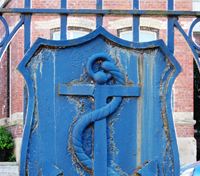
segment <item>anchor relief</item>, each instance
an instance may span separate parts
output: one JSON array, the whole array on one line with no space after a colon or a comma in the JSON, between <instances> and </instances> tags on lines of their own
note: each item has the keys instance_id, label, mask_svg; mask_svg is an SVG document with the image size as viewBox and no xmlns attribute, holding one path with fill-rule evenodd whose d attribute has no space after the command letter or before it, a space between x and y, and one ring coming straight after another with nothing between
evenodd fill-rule
<instances>
[{"instance_id":1,"label":"anchor relief","mask_svg":"<svg viewBox=\"0 0 200 176\"><path fill-rule=\"evenodd\" d=\"M93 173L93 160L84 152L82 139L83 131L91 124L95 123L95 122L106 118L113 113L118 109L122 100L122 97L114 97L108 104L89 113L80 118L73 124L72 133L71 135L72 137L71 141L73 146L72 149L72 154L73 156L81 167L91 174ZM113 61L110 56L104 53L100 53L92 56L88 59L87 67L87 71L90 77L94 80L96 84L101 85L111 84L111 82L115 84L125 84L125 80L124 76L116 65ZM108 175L110 175L115 172L112 168L108 168ZM94 67L96 63L97 69L96 67L96 72Z\"/></svg>"}]
</instances>

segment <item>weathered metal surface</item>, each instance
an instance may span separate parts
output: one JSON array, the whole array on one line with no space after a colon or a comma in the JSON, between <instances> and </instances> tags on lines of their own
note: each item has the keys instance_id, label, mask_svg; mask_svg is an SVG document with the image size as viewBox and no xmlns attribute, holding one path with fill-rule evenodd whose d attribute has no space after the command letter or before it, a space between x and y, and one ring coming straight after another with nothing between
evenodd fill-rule
<instances>
[{"instance_id":1,"label":"weathered metal surface","mask_svg":"<svg viewBox=\"0 0 200 176\"><path fill-rule=\"evenodd\" d=\"M43 175L47 176L68 175L121 176L127 176L133 174L163 176L179 176L179 160L171 108L171 92L173 83L180 70L180 66L161 40L147 43L133 43L122 40L112 35L101 27L86 36L79 39L68 41L54 41L38 39L25 56L18 68L25 78L29 94L27 115L22 146L20 172L21 176Z\"/></svg>"},{"instance_id":2,"label":"weathered metal surface","mask_svg":"<svg viewBox=\"0 0 200 176\"><path fill-rule=\"evenodd\" d=\"M200 167L196 167L198 168L195 168L193 176L197 176L200 175Z\"/></svg>"}]
</instances>

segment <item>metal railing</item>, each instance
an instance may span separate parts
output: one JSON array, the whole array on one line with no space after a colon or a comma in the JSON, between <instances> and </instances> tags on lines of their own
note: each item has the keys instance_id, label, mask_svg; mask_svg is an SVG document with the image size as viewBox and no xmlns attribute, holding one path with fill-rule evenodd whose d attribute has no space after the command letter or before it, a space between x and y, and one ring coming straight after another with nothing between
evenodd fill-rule
<instances>
[{"instance_id":1,"label":"metal railing","mask_svg":"<svg viewBox=\"0 0 200 176\"><path fill-rule=\"evenodd\" d=\"M163 16L168 18L167 37L167 44L169 49L173 54L174 50L174 29L177 28L183 36L189 45L194 56L194 57L199 69L200 67L200 62L198 58L198 54L197 49L199 52L200 48L192 39L192 31L194 27L200 20L200 11L176 11L174 8L174 0L168 0L167 10L140 10L139 5L140 7L140 0L133 0L132 6L132 10L121 10L103 9L103 0L96 0L96 9L67 9L67 0L61 0L60 9L37 9L31 8L31 0L24 0L24 8L9 8L11 9L3 8L0 9L0 15L1 13L0 19L4 26L6 33L3 39L0 43L0 59L2 56L13 37L17 32L21 26L24 26L24 54L30 48L31 38L30 39L31 33L30 34L31 24L31 16L34 14L60 14L60 30L61 28L60 37L62 41L68 38L66 34L67 30L67 21L68 15L96 15L96 27L102 26L103 22L103 17L107 15L121 15L125 16L128 15L132 15L133 17L132 30L133 28L133 42L139 42L140 17L147 17L151 16L158 17L163 17ZM9 32L9 27L7 22L3 15L9 13L20 14L21 18L14 28ZM192 17L196 18L191 25L188 34L185 32L179 22L179 17Z\"/></svg>"}]
</instances>

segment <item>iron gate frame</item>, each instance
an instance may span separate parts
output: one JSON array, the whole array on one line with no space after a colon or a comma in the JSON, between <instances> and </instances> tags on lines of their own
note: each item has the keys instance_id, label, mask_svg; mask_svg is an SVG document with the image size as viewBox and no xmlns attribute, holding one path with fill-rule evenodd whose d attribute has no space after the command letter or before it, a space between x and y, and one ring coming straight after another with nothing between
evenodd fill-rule
<instances>
[{"instance_id":1,"label":"iron gate frame","mask_svg":"<svg viewBox=\"0 0 200 176\"><path fill-rule=\"evenodd\" d=\"M139 42L140 17L150 17L148 16L157 17L165 17L168 19L167 28L167 45L169 49L172 54L174 53L174 33L175 27L181 33L185 40L188 44L193 54L194 58L199 70L200 70L200 62L198 54L198 51L200 51L200 47L192 39L192 32L195 25L200 22L200 11L181 11L175 10L174 5L175 0L167 0L167 10L140 10L140 0L133 0L132 6L132 10L123 10L103 9L103 0L96 0L96 9L67 9L67 0L60 0L60 9L48 9L40 8L42 9L35 8L31 8L31 4L32 0L24 0L24 8L0 8L0 21L2 22L5 29L5 35L3 39L0 43L0 62L3 55L11 41L14 36L21 27L24 26L24 52L25 54L31 45L31 16L35 14L55 14L60 15L60 30L61 28L60 37L61 40L67 40L67 15L96 15L96 28L103 26L103 17L109 15L116 15L123 16L132 15L133 17L132 30L133 28L133 42ZM3 16L5 14L20 14L20 20L15 26L12 31L9 31L9 26L6 20ZM179 17L192 17L196 18L190 26L188 34L185 32L179 22Z\"/></svg>"},{"instance_id":2,"label":"iron gate frame","mask_svg":"<svg viewBox=\"0 0 200 176\"><path fill-rule=\"evenodd\" d=\"M66 33L67 29L67 15L96 15L96 28L103 25L103 16L108 15L133 15L133 42L139 42L139 35L140 17L150 16L154 16L159 17L159 16L168 18L167 35L167 44L172 54L174 51L174 28L177 28L183 36L190 47L194 56L194 57L199 69L200 62L198 59L198 55L197 50L200 50L200 47L195 44L192 39L192 31L194 27L200 20L200 11L178 11L174 9L174 0L167 0L167 10L140 10L139 8L140 0L133 0L132 10L121 10L103 9L103 0L96 0L96 9L67 9L67 0L60 0L61 4L60 9L42 9L31 8L31 0L24 0L24 8L0 8L0 19L4 26L6 31L6 33L0 45L1 48L0 53L0 58L1 58L12 39L21 26L24 26L24 43L25 45L24 50L24 54L30 48L31 38L30 40L31 32L30 34L31 24L31 16L34 14L60 14L60 26L61 30L60 37L62 41L67 39ZM9 26L6 20L2 15L7 13L20 14L21 18L12 31L9 31ZM178 17L192 17L196 18L191 25L189 29L189 33L187 35L178 21Z\"/></svg>"}]
</instances>

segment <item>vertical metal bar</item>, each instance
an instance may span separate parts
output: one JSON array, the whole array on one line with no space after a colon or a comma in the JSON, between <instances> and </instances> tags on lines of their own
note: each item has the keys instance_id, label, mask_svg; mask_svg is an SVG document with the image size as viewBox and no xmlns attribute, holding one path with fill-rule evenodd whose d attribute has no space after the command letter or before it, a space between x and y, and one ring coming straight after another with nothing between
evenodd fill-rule
<instances>
[{"instance_id":1,"label":"vertical metal bar","mask_svg":"<svg viewBox=\"0 0 200 176\"><path fill-rule=\"evenodd\" d=\"M26 114L28 102L28 89L26 85L24 85L24 87L23 92L24 90L23 95L23 102L24 100L23 105L23 113L24 111L23 118L23 124L25 124L26 120Z\"/></svg>"},{"instance_id":2,"label":"vertical metal bar","mask_svg":"<svg viewBox=\"0 0 200 176\"><path fill-rule=\"evenodd\" d=\"M24 21L24 52L25 54L30 47L31 39L30 34L31 36L31 15L26 15Z\"/></svg>"},{"instance_id":3,"label":"vertical metal bar","mask_svg":"<svg viewBox=\"0 0 200 176\"><path fill-rule=\"evenodd\" d=\"M140 28L140 17L138 16L133 16L132 31L133 29L133 42L139 42ZM135 147L137 148L137 165L140 165L141 163L141 134L137 134L137 140L136 140L137 142ZM139 9L140 3L140 1L138 0L133 0L133 3L132 8L135 9ZM137 128L142 126L141 123L142 119L137 119L136 129L140 132L141 128L140 131L139 129ZM137 103L137 104L138 109L141 105L141 103L139 100ZM141 65L140 60L138 60L138 64L140 68ZM138 117L142 117L139 112L138 113Z\"/></svg>"},{"instance_id":4,"label":"vertical metal bar","mask_svg":"<svg viewBox=\"0 0 200 176\"><path fill-rule=\"evenodd\" d=\"M30 14L26 14L25 16L24 23L24 52L25 54L30 47L31 41L31 16ZM31 0L25 0L24 5L25 8L30 8L31 6Z\"/></svg>"},{"instance_id":5,"label":"vertical metal bar","mask_svg":"<svg viewBox=\"0 0 200 176\"><path fill-rule=\"evenodd\" d=\"M96 20L96 28L97 28L103 25L103 16L101 15L97 15ZM96 0L96 9L100 9L101 10L103 6L103 4L102 0Z\"/></svg>"},{"instance_id":6,"label":"vertical metal bar","mask_svg":"<svg viewBox=\"0 0 200 176\"><path fill-rule=\"evenodd\" d=\"M94 127L95 131L94 129L94 176L107 176L107 136L106 119L103 119L103 120L95 122ZM96 96L95 97L95 103L96 109L101 107L105 105L106 103L106 98L100 94ZM103 16L101 15L97 15L96 18L96 28L102 26L103 22ZM102 8L103 4L102 0L96 0L96 8L101 10Z\"/></svg>"},{"instance_id":7,"label":"vertical metal bar","mask_svg":"<svg viewBox=\"0 0 200 176\"><path fill-rule=\"evenodd\" d=\"M24 17L24 55L30 47L31 43L31 16L30 14L26 14ZM25 84L24 86L24 93L23 91L24 97L24 104L23 102L24 108L23 106L24 111L23 115L23 119L24 125L26 120L26 115L27 99L26 101L27 93L27 88ZM24 3L24 7L27 8L31 8L31 0L25 0Z\"/></svg>"},{"instance_id":8,"label":"vertical metal bar","mask_svg":"<svg viewBox=\"0 0 200 176\"><path fill-rule=\"evenodd\" d=\"M67 16L65 15L61 15L60 18L61 19L60 22L60 28L61 26L60 33L60 39L62 40L66 40L67 38ZM67 7L67 0L61 0L61 8L66 9Z\"/></svg>"},{"instance_id":9,"label":"vertical metal bar","mask_svg":"<svg viewBox=\"0 0 200 176\"><path fill-rule=\"evenodd\" d=\"M168 0L168 10L174 10L174 0Z\"/></svg>"},{"instance_id":10,"label":"vertical metal bar","mask_svg":"<svg viewBox=\"0 0 200 176\"><path fill-rule=\"evenodd\" d=\"M107 176L107 133L106 129L107 131L106 125L107 127L106 120L107 119L105 119L95 122L94 129L95 129L94 132L94 176ZM95 107L96 109L101 108L101 107L106 105L106 99L103 95L99 94L100 95L95 96Z\"/></svg>"},{"instance_id":11,"label":"vertical metal bar","mask_svg":"<svg viewBox=\"0 0 200 176\"><path fill-rule=\"evenodd\" d=\"M167 30L168 28L167 33L167 44L170 51L170 52L174 53L174 18L172 17L168 17L168 26ZM174 0L168 0L168 10L174 10Z\"/></svg>"},{"instance_id":12,"label":"vertical metal bar","mask_svg":"<svg viewBox=\"0 0 200 176\"><path fill-rule=\"evenodd\" d=\"M132 25L133 33L133 42L139 42L139 38L140 28L140 17L139 16L135 16L134 18L133 16L133 27ZM139 7L139 0L133 0L133 9L137 9L138 11Z\"/></svg>"},{"instance_id":13,"label":"vertical metal bar","mask_svg":"<svg viewBox=\"0 0 200 176\"><path fill-rule=\"evenodd\" d=\"M11 117L11 83L10 85L11 79L11 66L10 51L10 45L8 45L6 55L7 53L7 117Z\"/></svg>"}]
</instances>

